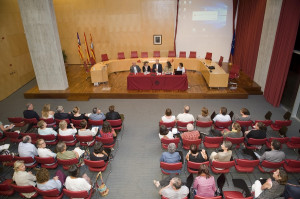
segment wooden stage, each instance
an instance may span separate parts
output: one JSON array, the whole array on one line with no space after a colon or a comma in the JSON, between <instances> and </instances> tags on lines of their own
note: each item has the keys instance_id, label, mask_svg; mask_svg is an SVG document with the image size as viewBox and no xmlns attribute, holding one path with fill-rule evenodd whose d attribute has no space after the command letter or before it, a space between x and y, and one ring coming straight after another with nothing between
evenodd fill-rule
<instances>
[{"instance_id":1,"label":"wooden stage","mask_svg":"<svg viewBox=\"0 0 300 199\"><path fill-rule=\"evenodd\" d=\"M190 88L186 91L170 91L158 90L144 91L140 90L136 91L131 90L127 90L127 78L129 71L124 72L112 73L109 76L109 83L101 84L96 87L92 84L90 79L86 79L87 75L83 67L79 65L67 65L66 69L68 80L69 88L63 91L57 91L53 90L49 91L40 91L36 85L23 94L25 98L54 98L67 99L71 101L86 101L92 98L97 99L104 99L102 98L111 99L243 99L248 98L248 95L258 95L262 94L260 86L254 82L242 72L239 78L236 82L238 83L238 88L234 90L230 90L229 88L224 88L216 89L218 88L209 89L206 83L200 72L191 71L187 71L188 83ZM224 64L223 69L228 72L227 64Z\"/></svg>"}]
</instances>

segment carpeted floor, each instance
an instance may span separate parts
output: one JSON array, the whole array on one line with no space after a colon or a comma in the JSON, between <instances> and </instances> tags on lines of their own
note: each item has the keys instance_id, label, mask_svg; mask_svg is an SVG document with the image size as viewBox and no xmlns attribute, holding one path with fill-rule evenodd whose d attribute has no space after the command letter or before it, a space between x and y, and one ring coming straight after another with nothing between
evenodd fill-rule
<instances>
[{"instance_id":1,"label":"carpeted floor","mask_svg":"<svg viewBox=\"0 0 300 199\"><path fill-rule=\"evenodd\" d=\"M191 109L190 113L195 116L199 114L203 106L207 107L210 113L214 111L218 112L221 106L226 106L228 110L238 114L241 107L245 107L249 109L253 119L263 119L266 112L270 110L273 113L272 120L282 119L282 117L285 112L284 108L275 108L266 102L263 96L249 96L249 99L222 100L214 99L185 100L151 99L93 99L89 101L70 101L59 99L24 99L23 93L37 83L33 80L6 99L0 102L0 120L5 124L8 122L6 117L17 116L21 116L27 102L32 102L36 110L40 115L42 106L46 103L51 104L51 109L55 110L56 106L63 105L66 112L71 111L74 106L79 106L82 113L90 113L93 107L99 107L103 112L107 113L109 105L115 105L118 112L125 115L123 135L122 139L118 135L118 145L113 153L115 158L111 162L111 168L112 172L108 176L110 167L104 174L104 178L110 190L109 195L105 198L120 198L124 199L135 198L143 198L148 199L159 198L158 191L153 184L153 179L161 179L161 172L159 166L159 161L162 151L160 147L160 141L158 137L158 122L167 107L171 108L174 115L181 113L184 105L190 105ZM246 174L238 174L233 167L227 177L226 189L235 190L230 178L241 178L245 180L249 186L257 179L261 177L266 178L270 176L267 174L263 174L256 168L254 173L248 175L252 181L250 182ZM292 119L292 125L288 130L287 136L299 136L299 131L300 125L299 121ZM1 176L11 178L13 173L13 169L5 167L1 169ZM294 151L289 149L284 146L283 150L286 154L288 158L296 159L297 155ZM89 172L86 166L82 166L81 173L86 172L94 181L96 173ZM300 178L300 174L289 174L290 179ZM240 151L236 151L233 156L241 158L243 157ZM17 145L11 145L10 150L17 151ZM187 177L183 171L180 176L183 179ZM92 198L100 197L97 192ZM13 198L20 198L16 193ZM269 134L275 133L269 129ZM208 150L208 155L213 151ZM185 155L186 151L181 149ZM51 170L51 175L55 172ZM218 175L214 175L216 179Z\"/></svg>"}]
</instances>

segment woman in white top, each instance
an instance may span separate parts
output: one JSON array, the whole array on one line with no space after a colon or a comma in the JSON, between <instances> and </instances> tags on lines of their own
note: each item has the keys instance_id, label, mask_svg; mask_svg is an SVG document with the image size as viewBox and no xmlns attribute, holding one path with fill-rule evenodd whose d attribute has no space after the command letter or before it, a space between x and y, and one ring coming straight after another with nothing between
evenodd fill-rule
<instances>
[{"instance_id":1,"label":"woman in white top","mask_svg":"<svg viewBox=\"0 0 300 199\"><path fill-rule=\"evenodd\" d=\"M44 140L45 139L38 139L36 143L38 148L38 153L39 157L43 157L41 158L48 157L56 157L56 153L52 152L50 149L46 148L46 144Z\"/></svg>"},{"instance_id":2,"label":"woman in white top","mask_svg":"<svg viewBox=\"0 0 300 199\"><path fill-rule=\"evenodd\" d=\"M183 67L183 63L179 63L177 70L178 71L182 71L182 74L186 73L185 72L185 68Z\"/></svg>"},{"instance_id":3,"label":"woman in white top","mask_svg":"<svg viewBox=\"0 0 300 199\"><path fill-rule=\"evenodd\" d=\"M54 118L54 111L51 111L50 108L50 104L46 104L43 106L42 113L42 118L46 119L51 118L55 119Z\"/></svg>"},{"instance_id":4,"label":"woman in white top","mask_svg":"<svg viewBox=\"0 0 300 199\"><path fill-rule=\"evenodd\" d=\"M14 168L13 181L15 181L16 185L21 186L34 186L36 185L35 180L36 182L36 177L31 173L33 172L26 172L26 168L24 162L25 161L16 161L14 164ZM22 193L26 198L30 198L37 192L32 192L30 193Z\"/></svg>"},{"instance_id":5,"label":"woman in white top","mask_svg":"<svg viewBox=\"0 0 300 199\"><path fill-rule=\"evenodd\" d=\"M47 128L47 123L44 121L42 120L38 122L37 125L39 127L38 130L38 134L41 135L49 135L54 134L52 135L57 136L57 132L51 128Z\"/></svg>"},{"instance_id":6,"label":"woman in white top","mask_svg":"<svg viewBox=\"0 0 300 199\"><path fill-rule=\"evenodd\" d=\"M98 127L94 127L92 130L88 129L87 128L87 122L84 118L80 123L80 125L78 125L82 128L78 130L78 135L81 136L95 136L98 132Z\"/></svg>"},{"instance_id":7,"label":"woman in white top","mask_svg":"<svg viewBox=\"0 0 300 199\"><path fill-rule=\"evenodd\" d=\"M175 119L176 119L174 115L172 115L172 112L170 108L167 108L165 112L165 114L166 115L162 116L161 121L167 123L169 123L175 121Z\"/></svg>"},{"instance_id":8,"label":"woman in white top","mask_svg":"<svg viewBox=\"0 0 300 199\"><path fill-rule=\"evenodd\" d=\"M160 127L159 138L162 139L162 138L167 139L172 139L174 138L173 135L172 131L169 131L165 125L161 125Z\"/></svg>"},{"instance_id":9,"label":"woman in white top","mask_svg":"<svg viewBox=\"0 0 300 199\"><path fill-rule=\"evenodd\" d=\"M74 136L77 132L77 130L73 125L72 123L70 124L72 128L67 128L67 122L65 120L61 120L63 121L60 121L59 126L59 134L63 136L72 135Z\"/></svg>"},{"instance_id":10,"label":"woman in white top","mask_svg":"<svg viewBox=\"0 0 300 199\"><path fill-rule=\"evenodd\" d=\"M72 191L90 191L92 187L90 178L85 174L81 177L78 177L79 173L79 168L75 165L71 165L69 168L68 173L69 171L69 175L66 179L65 184L66 189Z\"/></svg>"}]
</instances>

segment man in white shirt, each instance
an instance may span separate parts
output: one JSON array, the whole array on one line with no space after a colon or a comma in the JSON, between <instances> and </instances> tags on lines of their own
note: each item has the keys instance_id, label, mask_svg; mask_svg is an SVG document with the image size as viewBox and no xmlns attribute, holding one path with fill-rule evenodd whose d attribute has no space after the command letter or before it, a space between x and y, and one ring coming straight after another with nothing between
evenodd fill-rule
<instances>
[{"instance_id":1,"label":"man in white shirt","mask_svg":"<svg viewBox=\"0 0 300 199\"><path fill-rule=\"evenodd\" d=\"M189 113L190 109L190 107L186 105L185 107L184 105L184 113L182 113L178 114L177 119L178 121L183 122L189 122L194 121L194 117L193 115Z\"/></svg>"},{"instance_id":2,"label":"man in white shirt","mask_svg":"<svg viewBox=\"0 0 300 199\"><path fill-rule=\"evenodd\" d=\"M231 117L227 114L227 108L225 107L221 107L220 112L220 113L216 115L213 119L214 122L218 121L221 122L226 122L231 121Z\"/></svg>"},{"instance_id":3,"label":"man in white shirt","mask_svg":"<svg viewBox=\"0 0 300 199\"><path fill-rule=\"evenodd\" d=\"M27 135L23 137L23 141L19 143L18 148L18 152L20 157L32 157L33 159L35 158L33 157L38 155L37 148L30 142L32 141L30 136L28 135ZM25 164L25 166L30 166L34 164L36 162L32 162L34 163Z\"/></svg>"},{"instance_id":4,"label":"man in white shirt","mask_svg":"<svg viewBox=\"0 0 300 199\"><path fill-rule=\"evenodd\" d=\"M156 59L156 63L154 65L153 63L152 72L161 73L162 73L162 66L159 62L159 59Z\"/></svg>"},{"instance_id":5,"label":"man in white shirt","mask_svg":"<svg viewBox=\"0 0 300 199\"><path fill-rule=\"evenodd\" d=\"M136 66L136 62L132 62L132 66L130 68L130 73L136 73L134 74L139 73L141 72L141 70L140 68L137 64Z\"/></svg>"}]
</instances>

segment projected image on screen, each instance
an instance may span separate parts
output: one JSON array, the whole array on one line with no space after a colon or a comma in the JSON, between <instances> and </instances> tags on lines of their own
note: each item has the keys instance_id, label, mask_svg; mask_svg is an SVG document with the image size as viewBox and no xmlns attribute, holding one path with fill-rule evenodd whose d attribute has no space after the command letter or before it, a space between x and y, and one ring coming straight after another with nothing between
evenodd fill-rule
<instances>
[{"instance_id":1,"label":"projected image on screen","mask_svg":"<svg viewBox=\"0 0 300 199\"><path fill-rule=\"evenodd\" d=\"M197 51L197 57L205 57L206 52L213 52L213 60L217 61L222 55L226 61L228 59L230 52L232 37L232 26L233 22L232 15L232 10L233 6L232 4L232 0L189 0L183 1L181 0L179 6L178 28L177 33L177 38L176 43L178 54L180 50L181 51Z\"/></svg>"}]
</instances>

